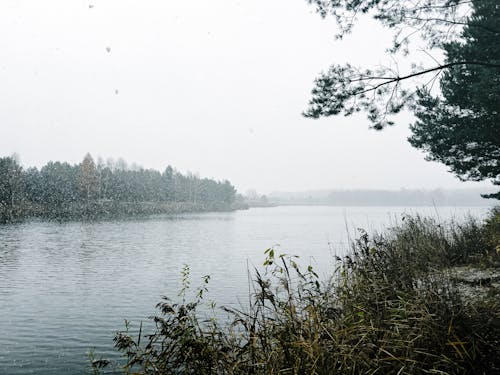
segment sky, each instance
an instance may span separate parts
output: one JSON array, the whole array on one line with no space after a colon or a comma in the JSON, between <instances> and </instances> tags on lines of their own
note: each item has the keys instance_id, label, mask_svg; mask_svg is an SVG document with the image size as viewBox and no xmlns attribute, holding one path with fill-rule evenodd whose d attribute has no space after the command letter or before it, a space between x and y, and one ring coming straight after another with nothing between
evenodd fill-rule
<instances>
[{"instance_id":1,"label":"sky","mask_svg":"<svg viewBox=\"0 0 500 375\"><path fill-rule=\"evenodd\" d=\"M491 186L487 183L460 182L442 164L425 161L423 153L411 147L407 141L412 115L403 112L397 119L397 125L381 132L370 130L365 115L314 120L304 118L301 114L307 107L314 78L334 63L350 63L363 66L387 63L388 57L384 52L391 42L391 34L369 18L361 20L353 34L341 41L335 40L336 27L333 20L321 18L305 0L47 0L1 0L0 12L0 156L19 154L22 165L40 167L50 160L79 163L88 151L95 158L124 158L127 162L162 171L169 164L180 171L197 173L201 176L231 181L241 193L253 188L260 192L335 189L461 188Z\"/></svg>"}]
</instances>

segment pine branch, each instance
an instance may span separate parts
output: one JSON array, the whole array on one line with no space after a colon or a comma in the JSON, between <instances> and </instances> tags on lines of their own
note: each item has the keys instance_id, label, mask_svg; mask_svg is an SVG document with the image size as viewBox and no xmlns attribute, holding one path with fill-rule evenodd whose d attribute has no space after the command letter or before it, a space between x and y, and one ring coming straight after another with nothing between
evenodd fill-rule
<instances>
[{"instance_id":1,"label":"pine branch","mask_svg":"<svg viewBox=\"0 0 500 375\"><path fill-rule=\"evenodd\" d=\"M388 80L368 89L355 93L358 95L377 90L379 88L383 86L409 79L414 77L427 74L433 72L446 69L454 66L461 65L475 65L488 67L493 68L500 68L500 64L496 64L484 62L470 61L463 61L459 62L455 62L449 63L432 68L409 74L405 76L399 77L388 78ZM374 79L373 77L368 77L365 79L362 78L355 80L358 81Z\"/></svg>"}]
</instances>

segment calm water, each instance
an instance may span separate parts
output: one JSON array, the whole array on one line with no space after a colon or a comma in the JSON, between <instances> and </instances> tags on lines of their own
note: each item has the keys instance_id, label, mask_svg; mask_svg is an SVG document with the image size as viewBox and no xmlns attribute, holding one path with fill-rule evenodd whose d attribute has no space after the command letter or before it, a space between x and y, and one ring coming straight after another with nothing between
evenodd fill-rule
<instances>
[{"instance_id":1,"label":"calm water","mask_svg":"<svg viewBox=\"0 0 500 375\"><path fill-rule=\"evenodd\" d=\"M261 265L265 248L279 245L280 251L300 256L303 264L312 263L324 276L332 264L332 255L344 253L349 231L360 226L369 230L379 230L399 220L402 212L418 212L446 219L453 215L461 218L468 212L476 216L483 216L488 208L424 208L406 209L394 207L347 208L331 207L277 207L225 213L191 214L119 221L55 223L51 222L37 222L0 226L0 374L80 374L88 371L86 353L91 346L100 354L113 355L112 340L115 331L123 328L123 319L138 321L152 314L161 295L177 296L181 267L190 264L193 287L197 285L202 275L211 274L209 297L221 304L245 304L248 298L247 265Z\"/></svg>"}]
</instances>

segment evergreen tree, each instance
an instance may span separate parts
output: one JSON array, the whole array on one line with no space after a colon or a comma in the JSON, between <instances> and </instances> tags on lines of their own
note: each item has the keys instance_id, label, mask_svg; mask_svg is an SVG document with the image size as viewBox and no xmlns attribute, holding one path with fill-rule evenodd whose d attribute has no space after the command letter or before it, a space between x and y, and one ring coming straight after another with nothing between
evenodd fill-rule
<instances>
[{"instance_id":1,"label":"evergreen tree","mask_svg":"<svg viewBox=\"0 0 500 375\"><path fill-rule=\"evenodd\" d=\"M459 64L450 67L440 80L442 96L434 96L427 90L420 90L418 103L415 107L415 113L418 119L411 129L414 134L408 139L412 145L428 152L428 160L437 160L450 167L453 172L464 180L476 180L491 179L495 185L500 185L500 68L493 69L482 65ZM472 26L466 26L463 33L463 39L443 46L446 52L446 63L451 64L463 61L487 61L500 66L500 33L494 29L500 27L500 6L497 1L487 0L474 1L474 12L469 21ZM490 195L500 199L500 193Z\"/></svg>"},{"instance_id":2,"label":"evergreen tree","mask_svg":"<svg viewBox=\"0 0 500 375\"><path fill-rule=\"evenodd\" d=\"M437 48L445 52L445 61L430 67L419 67L416 63L413 70L404 75L389 67L370 69L355 67L349 64L332 66L316 80L308 110L303 114L307 117L316 118L341 114L348 116L361 111L366 111L374 129L381 129L395 122L390 118L406 107L417 115L417 121L411 128L414 134L408 139L412 145L427 152L429 160L440 161L449 167L462 180L491 180L496 186L500 183L500 3L496 0L307 0L315 5L322 16L333 15L340 27L339 38L350 32L358 14L370 14L385 26L395 31L391 54L410 53L410 41L412 37L418 36L427 41L429 48ZM440 77L441 95L431 94L432 84ZM500 198L500 193L489 196ZM425 76L426 82L418 81Z\"/></svg>"},{"instance_id":3,"label":"evergreen tree","mask_svg":"<svg viewBox=\"0 0 500 375\"><path fill-rule=\"evenodd\" d=\"M0 159L0 208L4 208L11 209L17 205L19 205L23 196L23 182L22 169L15 157L5 157Z\"/></svg>"}]
</instances>

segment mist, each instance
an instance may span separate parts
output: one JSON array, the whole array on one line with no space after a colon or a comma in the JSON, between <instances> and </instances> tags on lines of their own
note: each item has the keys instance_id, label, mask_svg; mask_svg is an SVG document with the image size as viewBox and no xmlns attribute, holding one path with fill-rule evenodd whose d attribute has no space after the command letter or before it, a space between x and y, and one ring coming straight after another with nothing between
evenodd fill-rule
<instances>
[{"instance_id":1,"label":"mist","mask_svg":"<svg viewBox=\"0 0 500 375\"><path fill-rule=\"evenodd\" d=\"M411 114L401 113L395 126L382 132L371 131L364 115L347 118L339 117L313 121L303 117L314 78L334 61L368 65L388 62L384 50L390 42L390 34L372 20L363 20L345 40L336 41L333 36L337 28L331 19L321 19L305 1L168 1L55 1L45 2L7 0L3 3L0 18L1 47L0 52L0 128L0 150L4 157L17 152L23 165L40 167L51 160L80 163L87 151L97 158L124 158L127 162L162 171L169 164L184 173L191 172L219 180L228 179L241 193L252 188L260 192L335 189L465 188L491 186L487 183L460 182L441 164L425 162L423 154L407 144Z\"/></svg>"}]
</instances>

